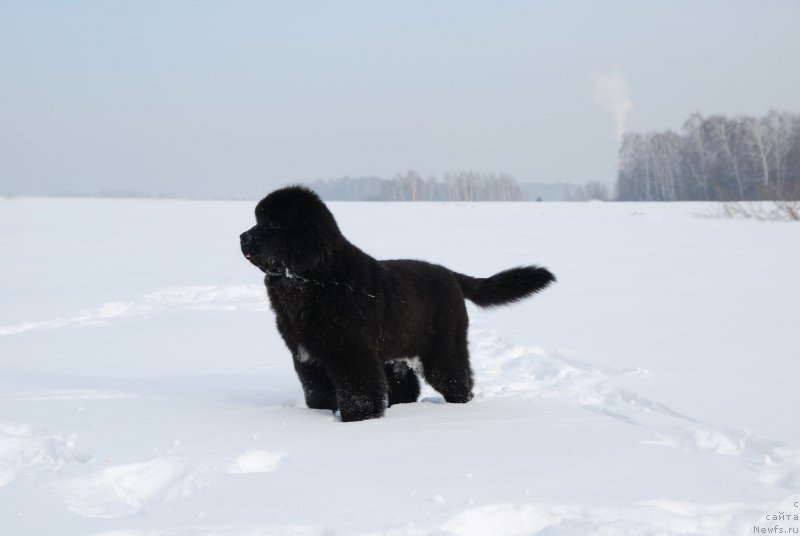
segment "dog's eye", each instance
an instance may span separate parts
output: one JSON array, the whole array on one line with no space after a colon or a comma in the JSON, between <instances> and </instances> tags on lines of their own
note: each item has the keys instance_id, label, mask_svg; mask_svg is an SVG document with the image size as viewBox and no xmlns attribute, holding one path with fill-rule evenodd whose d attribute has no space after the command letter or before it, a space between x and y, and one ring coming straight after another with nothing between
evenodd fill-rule
<instances>
[{"instance_id":1,"label":"dog's eye","mask_svg":"<svg viewBox=\"0 0 800 536\"><path fill-rule=\"evenodd\" d=\"M281 228L281 224L279 222L272 220L274 221L270 221L268 225L270 229L277 229Z\"/></svg>"}]
</instances>

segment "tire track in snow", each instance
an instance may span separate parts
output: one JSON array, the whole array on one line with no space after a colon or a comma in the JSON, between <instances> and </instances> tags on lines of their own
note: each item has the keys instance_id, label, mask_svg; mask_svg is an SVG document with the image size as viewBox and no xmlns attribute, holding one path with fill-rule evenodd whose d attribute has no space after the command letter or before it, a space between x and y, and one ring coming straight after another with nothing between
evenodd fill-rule
<instances>
[{"instance_id":1,"label":"tire track in snow","mask_svg":"<svg viewBox=\"0 0 800 536\"><path fill-rule=\"evenodd\" d=\"M113 465L97 470L91 474L65 480L55 484L54 489L61 494L69 510L76 514L89 518L119 518L138 514L149 508L160 504L189 498L222 475L234 475L273 472L279 470L282 459L289 454L282 452L274 452L262 450L248 450L227 462L191 460L175 456L160 456L141 462Z\"/></svg>"},{"instance_id":2,"label":"tire track in snow","mask_svg":"<svg viewBox=\"0 0 800 536\"><path fill-rule=\"evenodd\" d=\"M55 485L56 490L62 493L70 511L88 518L116 518L138 513L147 505L157 502L162 502L190 496L193 490L193 476L188 473L186 461L180 458L166 457L158 457L145 462L120 465L108 467L95 474L66 480Z\"/></svg>"},{"instance_id":3,"label":"tire track in snow","mask_svg":"<svg viewBox=\"0 0 800 536\"><path fill-rule=\"evenodd\" d=\"M640 502L633 506L617 508L599 508L568 505L536 504L492 504L467 509L449 518L440 527L447 534L462 536L482 536L489 533L498 536L517 536L539 534L569 536L577 534L660 536L684 534L699 534L719 536L727 536L733 534L751 534L754 523L769 509L769 505L736 503L729 503L704 505L662 500Z\"/></svg>"},{"instance_id":4,"label":"tire track in snow","mask_svg":"<svg viewBox=\"0 0 800 536\"><path fill-rule=\"evenodd\" d=\"M26 425L13 423L0 423L0 489L11 483L20 475L33 469L56 470L64 466L72 464L83 464L91 461L91 457L76 452L76 435L65 437Z\"/></svg>"},{"instance_id":5,"label":"tire track in snow","mask_svg":"<svg viewBox=\"0 0 800 536\"><path fill-rule=\"evenodd\" d=\"M237 286L200 286L165 288L144 295L141 299L131 302L111 301L94 308L81 310L75 315L40 321L25 321L14 324L0 326L0 336L13 335L33 330L102 324L119 318L144 315L173 310L252 311L267 311L268 307L263 285L239 285Z\"/></svg>"},{"instance_id":6,"label":"tire track in snow","mask_svg":"<svg viewBox=\"0 0 800 536\"><path fill-rule=\"evenodd\" d=\"M738 457L763 482L787 489L800 489L800 450L771 439L757 436L744 430L731 430L702 421L676 411L666 405L626 389L617 388L612 385L615 380L626 377L647 376L648 372L642 369L617 369L596 366L561 356L559 351L549 352L540 347L524 347L502 338L495 331L475 330L470 331L470 343L473 369L476 377L476 396L487 398L501 396L556 399L575 404L588 411L607 416L630 425L649 429L654 437L647 444L713 453L718 455Z\"/></svg>"}]
</instances>

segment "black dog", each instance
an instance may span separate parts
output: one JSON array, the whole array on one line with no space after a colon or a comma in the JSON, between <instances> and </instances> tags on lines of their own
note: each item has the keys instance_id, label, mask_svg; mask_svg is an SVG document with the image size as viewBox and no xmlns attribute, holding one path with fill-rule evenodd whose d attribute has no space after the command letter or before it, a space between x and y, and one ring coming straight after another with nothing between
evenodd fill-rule
<instances>
[{"instance_id":1,"label":"black dog","mask_svg":"<svg viewBox=\"0 0 800 536\"><path fill-rule=\"evenodd\" d=\"M418 378L402 358L419 357L425 380L449 402L464 403L471 399L473 382L467 345L468 318L464 298L486 308L514 302L539 291L556 280L548 270L534 266L513 268L484 279L470 277L437 265L415 260L379 261L362 252L342 235L332 214L315 193L297 185L275 191L258 203L255 213L257 224L240 236L243 255L264 272L270 303L277 317L277 327L293 357L308 408L340 410L343 422L381 417L387 404L415 402L419 394Z\"/></svg>"}]
</instances>

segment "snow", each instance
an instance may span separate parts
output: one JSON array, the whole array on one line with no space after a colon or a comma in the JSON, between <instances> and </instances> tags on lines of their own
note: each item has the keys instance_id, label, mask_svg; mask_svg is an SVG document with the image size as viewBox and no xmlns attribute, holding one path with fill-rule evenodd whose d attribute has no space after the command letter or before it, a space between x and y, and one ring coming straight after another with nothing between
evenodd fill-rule
<instances>
[{"instance_id":1,"label":"snow","mask_svg":"<svg viewBox=\"0 0 800 536\"><path fill-rule=\"evenodd\" d=\"M273 471L277 469L282 458L286 456L286 453L278 453L259 450L250 450L237 457L229 471L231 473L261 473Z\"/></svg>"},{"instance_id":2,"label":"snow","mask_svg":"<svg viewBox=\"0 0 800 536\"><path fill-rule=\"evenodd\" d=\"M238 233L251 226L254 203L20 198L0 201L0 524L3 534L206 535L369 535L754 534L754 528L796 527L800 493L799 352L800 228L796 224L713 219L703 204L450 204L332 203L341 228L352 241L378 258L423 258L478 277L520 264L540 263L556 273L559 283L521 304L488 311L471 306L470 344L476 380L475 399L467 405L450 405L427 387L419 403L390 407L384 419L343 424L330 412L306 409L289 355L277 334L259 274L238 252Z\"/></svg>"}]
</instances>

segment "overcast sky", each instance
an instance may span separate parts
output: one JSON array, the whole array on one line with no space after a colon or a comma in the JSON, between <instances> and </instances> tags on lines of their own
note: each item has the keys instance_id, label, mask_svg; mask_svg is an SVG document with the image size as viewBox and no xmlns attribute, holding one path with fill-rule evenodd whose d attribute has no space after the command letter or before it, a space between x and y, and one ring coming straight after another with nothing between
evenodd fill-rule
<instances>
[{"instance_id":1,"label":"overcast sky","mask_svg":"<svg viewBox=\"0 0 800 536\"><path fill-rule=\"evenodd\" d=\"M569 1L285 1L3 1L0 5L0 193L41 194L64 192L131 191L195 196L256 197L283 183L345 176L386 176L414 169L425 175L464 170L510 173L522 182L614 182L619 132L678 128L692 112L761 115L772 109L800 112L800 0Z\"/></svg>"}]
</instances>

